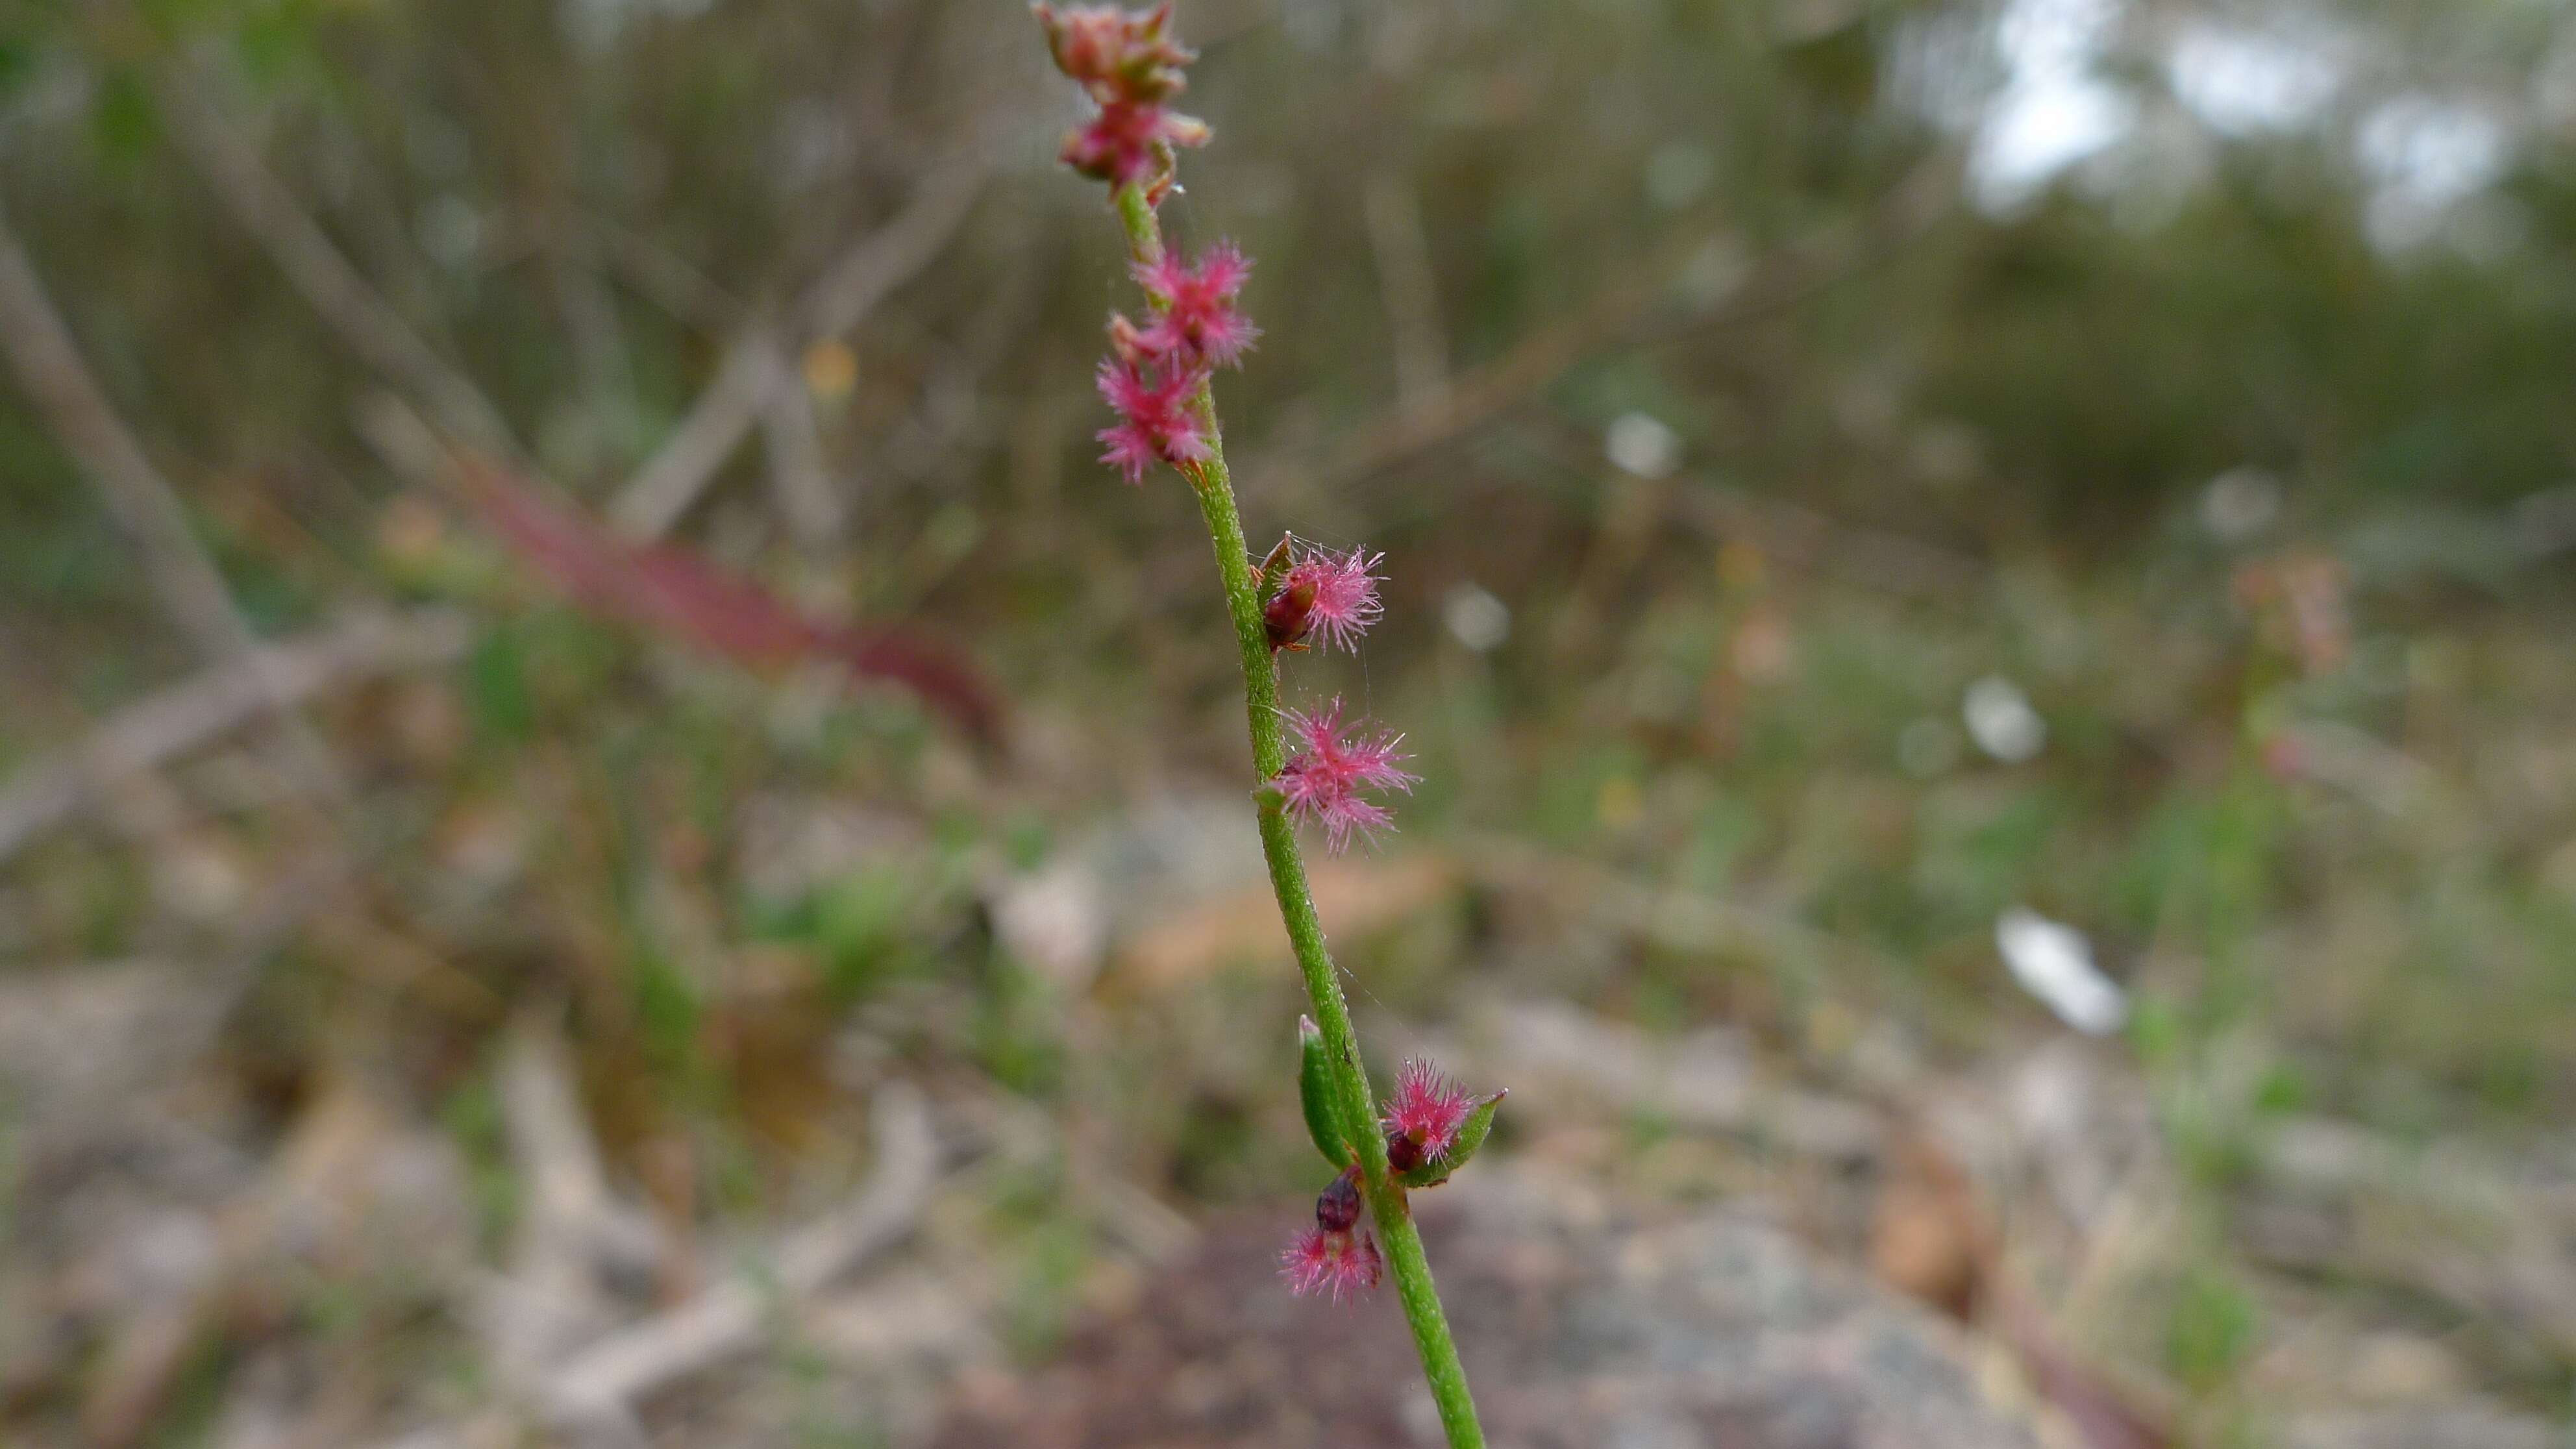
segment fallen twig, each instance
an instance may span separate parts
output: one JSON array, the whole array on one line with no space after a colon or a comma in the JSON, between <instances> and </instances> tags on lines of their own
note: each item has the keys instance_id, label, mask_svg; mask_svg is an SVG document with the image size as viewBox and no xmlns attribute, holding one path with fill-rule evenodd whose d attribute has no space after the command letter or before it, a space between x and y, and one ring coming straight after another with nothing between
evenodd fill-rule
<instances>
[{"instance_id":1,"label":"fallen twig","mask_svg":"<svg viewBox=\"0 0 2576 1449\"><path fill-rule=\"evenodd\" d=\"M1255 480L1246 486L1255 492L1292 473L1298 485L1322 493L1368 477L1505 415L1588 356L1618 346L1652 346L1697 332L1740 325L1786 310L1896 254L1946 213L1951 159L1940 155L1913 168L1856 225L1828 227L1757 262L1734 303L1658 326L1645 325L1648 311L1705 245L1699 240L1631 273L1632 280L1609 286L1576 312L1527 336L1501 356L1454 376L1447 386L1349 433L1310 467L1299 468L1288 458L1264 455L1242 470Z\"/></svg>"},{"instance_id":2,"label":"fallen twig","mask_svg":"<svg viewBox=\"0 0 2576 1449\"><path fill-rule=\"evenodd\" d=\"M625 486L609 507L610 521L630 538L653 539L665 534L698 498L721 465L760 420L773 393L795 380L793 370L776 365L778 356L792 356L812 341L843 335L857 326L885 295L925 267L965 219L991 171L994 150L980 145L937 167L901 213L846 252L798 298L776 329L756 322L735 339L713 381L660 448Z\"/></svg>"},{"instance_id":3,"label":"fallen twig","mask_svg":"<svg viewBox=\"0 0 2576 1449\"><path fill-rule=\"evenodd\" d=\"M297 289L351 349L369 363L419 393L446 428L486 449L516 455L517 449L503 415L463 372L444 360L353 266L207 95L204 77L175 69L164 76L160 97L177 119L167 130L204 173L221 203L264 248Z\"/></svg>"},{"instance_id":4,"label":"fallen twig","mask_svg":"<svg viewBox=\"0 0 2576 1449\"><path fill-rule=\"evenodd\" d=\"M468 642L464 619L446 610L423 610L404 615L366 614L289 642L257 647L249 667L219 664L178 686L113 713L86 742L29 763L0 790L0 862L75 812L98 786L174 758L244 724L279 701L300 702L338 684L376 674L442 664L461 656Z\"/></svg>"},{"instance_id":5,"label":"fallen twig","mask_svg":"<svg viewBox=\"0 0 2576 1449\"><path fill-rule=\"evenodd\" d=\"M530 1011L512 1031L499 1066L498 1091L514 1167L528 1190L528 1202L517 1229L508 1278L486 1306L488 1343L497 1371L534 1387L543 1367L607 1321L599 1289L603 1266L650 1272L661 1256L661 1237L651 1219L609 1189L595 1138L579 1101L565 1047L540 1011Z\"/></svg>"},{"instance_id":6,"label":"fallen twig","mask_svg":"<svg viewBox=\"0 0 2576 1449\"><path fill-rule=\"evenodd\" d=\"M0 216L0 341L23 387L67 449L94 483L115 519L144 555L144 572L174 624L192 637L212 664L244 668L277 719L308 783L336 796L347 789L327 747L269 671L256 639L212 559L192 531L184 505L121 420L91 374L4 214Z\"/></svg>"},{"instance_id":7,"label":"fallen twig","mask_svg":"<svg viewBox=\"0 0 2576 1449\"><path fill-rule=\"evenodd\" d=\"M548 1375L543 1406L555 1420L572 1425L626 1412L634 1399L755 1345L769 1325L773 1304L809 1298L909 1232L938 1177L939 1153L926 1102L910 1085L891 1081L877 1090L871 1121L877 1163L865 1187L843 1209L788 1236L763 1272L743 1272L718 1283L685 1303L607 1336L571 1357Z\"/></svg>"}]
</instances>

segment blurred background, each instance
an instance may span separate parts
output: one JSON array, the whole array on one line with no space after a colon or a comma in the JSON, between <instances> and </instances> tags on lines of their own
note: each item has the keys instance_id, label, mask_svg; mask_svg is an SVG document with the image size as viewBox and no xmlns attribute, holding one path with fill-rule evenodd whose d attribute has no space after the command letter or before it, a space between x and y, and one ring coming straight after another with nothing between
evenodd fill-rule
<instances>
[{"instance_id":1,"label":"blurred background","mask_svg":"<svg viewBox=\"0 0 2576 1449\"><path fill-rule=\"evenodd\" d=\"M1216 128L1163 213L1176 237L1244 244L1261 347L1217 388L1250 534L1385 550L1387 615L1361 656L1291 660L1291 699L1340 696L1406 735L1424 779L1388 839L1314 868L1365 1040L1513 1090L1493 1149L1424 1208L1502 1443L1947 1444L1908 1394L1955 1398L1965 1444L2563 1446L2576 1397L2576 405L2576 15L2545 1L1194 0L1176 24L1204 53L1183 104ZM1421 1443L1400 1346L1343 1379L1312 1366L1401 1341L1393 1304L1295 1304L1263 1277L1324 1177L1292 1105L1298 993L1251 835L1240 694L1203 531L1170 473L1131 490L1093 461L1102 319L1136 302L1100 189L1053 164L1082 103L1005 0L15 0L0 15L0 1206L0 1440L41 1445ZM1684 1385L1659 1439L1569 1388L1716 1363L1720 1338L1815 1389L1825 1410ZM1810 1276L1838 1313L1920 1347L1938 1388L1726 1304ZM1676 1308L1640 1264L1715 1223L1766 1265Z\"/></svg>"}]
</instances>

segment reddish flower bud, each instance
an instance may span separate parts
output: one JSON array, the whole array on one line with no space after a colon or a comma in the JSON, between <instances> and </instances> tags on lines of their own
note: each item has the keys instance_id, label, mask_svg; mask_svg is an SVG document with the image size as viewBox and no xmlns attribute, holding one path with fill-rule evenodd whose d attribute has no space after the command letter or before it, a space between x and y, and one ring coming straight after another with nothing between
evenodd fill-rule
<instances>
[{"instance_id":1,"label":"reddish flower bud","mask_svg":"<svg viewBox=\"0 0 2576 1449\"><path fill-rule=\"evenodd\" d=\"M1362 1198L1357 1188L1356 1167L1343 1171L1319 1196L1316 1205L1317 1226L1328 1232L1345 1232L1357 1223L1362 1206Z\"/></svg>"},{"instance_id":2,"label":"reddish flower bud","mask_svg":"<svg viewBox=\"0 0 2576 1449\"><path fill-rule=\"evenodd\" d=\"M1387 1129L1386 1137L1388 1159L1391 1170L1399 1174L1411 1171L1425 1160L1425 1154L1420 1144L1410 1137L1393 1129Z\"/></svg>"},{"instance_id":3,"label":"reddish flower bud","mask_svg":"<svg viewBox=\"0 0 2576 1449\"><path fill-rule=\"evenodd\" d=\"M1077 172L1118 186L1162 178L1169 170L1173 148L1203 146L1211 134L1203 122L1172 112L1158 103L1119 99L1107 101L1091 122L1068 133L1059 158Z\"/></svg>"},{"instance_id":4,"label":"reddish flower bud","mask_svg":"<svg viewBox=\"0 0 2576 1449\"><path fill-rule=\"evenodd\" d=\"M1091 121L1067 134L1061 153L1064 162L1079 172L1119 186L1145 182L1151 204L1168 188L1174 149L1204 145L1210 132L1201 121L1168 110L1167 102L1185 87L1184 68L1196 55L1169 35L1169 3L1149 11L1127 12L1110 5L1080 5L1062 8L1042 3L1033 7L1058 68L1079 83L1100 109Z\"/></svg>"},{"instance_id":5,"label":"reddish flower bud","mask_svg":"<svg viewBox=\"0 0 2576 1449\"><path fill-rule=\"evenodd\" d=\"M1274 652L1283 648L1303 648L1301 641L1309 630L1317 593L1314 581L1292 581L1268 601L1264 609L1264 626L1269 645Z\"/></svg>"},{"instance_id":6,"label":"reddish flower bud","mask_svg":"<svg viewBox=\"0 0 2576 1449\"><path fill-rule=\"evenodd\" d=\"M1044 2L1033 7L1058 68L1103 103L1116 99L1159 101L1183 88L1185 81L1180 68L1195 60L1195 53L1168 36L1169 1L1149 11L1124 12L1111 5L1076 5L1060 10Z\"/></svg>"}]
</instances>

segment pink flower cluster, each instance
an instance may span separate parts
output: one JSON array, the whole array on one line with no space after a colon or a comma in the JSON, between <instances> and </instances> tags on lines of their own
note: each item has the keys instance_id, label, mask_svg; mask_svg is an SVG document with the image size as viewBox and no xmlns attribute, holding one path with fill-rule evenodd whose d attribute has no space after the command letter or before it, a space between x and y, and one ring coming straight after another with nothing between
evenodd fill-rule
<instances>
[{"instance_id":1,"label":"pink flower cluster","mask_svg":"<svg viewBox=\"0 0 2576 1449\"><path fill-rule=\"evenodd\" d=\"M1148 201L1157 203L1169 183L1174 148L1204 145L1210 134L1203 122L1170 110L1167 102L1186 86L1183 69L1196 55L1169 35L1169 0L1149 11L1125 12L1111 5L1034 6L1057 67L1081 86L1100 109L1091 121L1066 135L1060 158L1075 170L1118 187L1140 182L1148 184Z\"/></svg>"},{"instance_id":2,"label":"pink flower cluster","mask_svg":"<svg viewBox=\"0 0 2576 1449\"><path fill-rule=\"evenodd\" d=\"M1193 267L1169 255L1135 265L1135 277L1148 293L1152 320L1141 329L1120 314L1110 321L1111 355L1100 364L1099 388L1119 420L1096 435L1104 445L1102 461L1118 468L1135 485L1154 460L1180 466L1204 462L1212 451L1197 400L1214 366L1236 366L1260 332L1234 304L1251 265L1233 245L1221 242L1209 248Z\"/></svg>"},{"instance_id":3,"label":"pink flower cluster","mask_svg":"<svg viewBox=\"0 0 2576 1449\"><path fill-rule=\"evenodd\" d=\"M1339 1301L1377 1286L1384 1266L1376 1244L1360 1221L1363 1206L1358 1164L1352 1163L1318 1196L1315 1227L1299 1231L1280 1255L1281 1272L1297 1295L1322 1294ZM1386 1137L1388 1169L1402 1175L1424 1166L1443 1167L1439 1160L1461 1145L1462 1134L1477 1111L1499 1101L1501 1094L1477 1098L1427 1060L1416 1058L1404 1062L1393 1094L1381 1105L1380 1124Z\"/></svg>"},{"instance_id":4,"label":"pink flower cluster","mask_svg":"<svg viewBox=\"0 0 2576 1449\"><path fill-rule=\"evenodd\" d=\"M1378 1286L1384 1262L1367 1228L1360 1225L1362 1201L1358 1187L1357 1168L1347 1168L1317 1198L1315 1227L1298 1232L1280 1255L1281 1272L1296 1295L1321 1294L1340 1302Z\"/></svg>"},{"instance_id":5,"label":"pink flower cluster","mask_svg":"<svg viewBox=\"0 0 2576 1449\"><path fill-rule=\"evenodd\" d=\"M1274 779L1289 816L1322 826L1330 850L1344 850L1354 835L1371 835L1392 825L1390 811L1360 794L1365 790L1407 790L1420 779L1399 767L1409 757L1398 751L1401 735L1370 735L1343 726L1343 702L1338 698L1317 712L1285 711L1286 725L1301 747Z\"/></svg>"},{"instance_id":6,"label":"pink flower cluster","mask_svg":"<svg viewBox=\"0 0 2576 1449\"><path fill-rule=\"evenodd\" d=\"M1373 571L1385 557L1355 548L1343 554L1321 549L1298 549L1293 537L1276 588L1263 607L1265 629L1272 650L1306 650L1309 635L1317 636L1328 646L1356 652L1357 640L1383 613L1375 588L1380 579Z\"/></svg>"},{"instance_id":7,"label":"pink flower cluster","mask_svg":"<svg viewBox=\"0 0 2576 1449\"><path fill-rule=\"evenodd\" d=\"M1442 1155L1456 1142L1459 1134L1478 1101L1432 1063L1418 1058L1406 1060L1401 1069L1395 1093L1382 1107L1382 1123L1388 1136L1390 1163L1400 1171Z\"/></svg>"},{"instance_id":8,"label":"pink flower cluster","mask_svg":"<svg viewBox=\"0 0 2576 1449\"><path fill-rule=\"evenodd\" d=\"M1134 264L1131 272L1159 309L1155 322L1135 335L1133 345L1141 353L1192 367L1235 367L1259 336L1259 329L1234 305L1253 265L1233 243L1221 240L1203 251L1195 265L1185 265L1172 255Z\"/></svg>"},{"instance_id":9,"label":"pink flower cluster","mask_svg":"<svg viewBox=\"0 0 2576 1449\"><path fill-rule=\"evenodd\" d=\"M1282 1275L1297 1295L1321 1294L1340 1302L1378 1286L1384 1268L1380 1252L1365 1227L1333 1234L1313 1227L1299 1232L1280 1256Z\"/></svg>"},{"instance_id":10,"label":"pink flower cluster","mask_svg":"<svg viewBox=\"0 0 2576 1449\"><path fill-rule=\"evenodd\" d=\"M1191 265L1168 253L1139 260L1131 270L1150 302L1149 322L1141 328L1119 315L1110 320L1111 354L1101 365L1097 384L1119 421L1098 433L1107 462L1136 484L1157 460L1183 468L1211 457L1210 425L1201 408L1202 388L1213 368L1238 365L1260 333L1235 303L1252 265L1236 247L1220 241ZM1119 189L1141 184L1148 206L1156 205L1171 185L1174 147L1203 145L1210 135L1204 123L1170 110L1168 103L1187 84L1183 69L1196 55L1171 35L1169 0L1151 10L1128 12L1111 5L1034 6L1058 69L1080 84L1099 109L1091 121L1068 134L1061 155L1067 166Z\"/></svg>"},{"instance_id":11,"label":"pink flower cluster","mask_svg":"<svg viewBox=\"0 0 2576 1449\"><path fill-rule=\"evenodd\" d=\"M1101 461L1119 469L1130 484L1140 484L1145 471L1157 460L1179 465L1202 462L1212 454L1208 436L1191 404L1202 375L1123 356L1104 357L1098 371L1098 388L1120 420L1096 435L1104 445Z\"/></svg>"}]
</instances>

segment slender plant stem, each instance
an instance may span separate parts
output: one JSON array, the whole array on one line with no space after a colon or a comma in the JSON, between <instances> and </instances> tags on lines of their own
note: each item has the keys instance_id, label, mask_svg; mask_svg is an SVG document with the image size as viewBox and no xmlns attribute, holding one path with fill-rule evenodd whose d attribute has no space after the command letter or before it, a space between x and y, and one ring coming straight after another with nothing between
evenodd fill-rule
<instances>
[{"instance_id":1,"label":"slender plant stem","mask_svg":"<svg viewBox=\"0 0 2576 1449\"><path fill-rule=\"evenodd\" d=\"M1334 1070L1336 1091L1347 1135L1361 1153L1362 1191L1384 1244L1387 1260L1451 1449L1483 1449L1484 1437L1404 1188L1390 1174L1383 1131L1342 992L1311 893L1296 836L1277 792L1266 787L1286 763L1278 680L1210 393L1204 385L1193 400L1211 442L1208 460L1185 470L1209 531L1240 652L1255 771L1259 833L1272 885ZM1163 251L1157 216L1137 185L1119 188L1115 202L1133 254L1140 262L1158 259Z\"/></svg>"}]
</instances>

